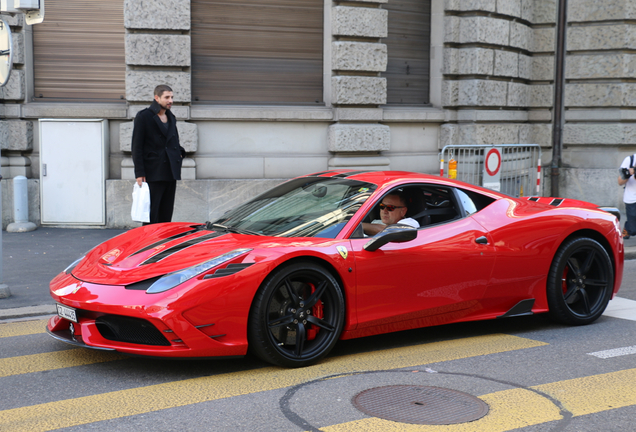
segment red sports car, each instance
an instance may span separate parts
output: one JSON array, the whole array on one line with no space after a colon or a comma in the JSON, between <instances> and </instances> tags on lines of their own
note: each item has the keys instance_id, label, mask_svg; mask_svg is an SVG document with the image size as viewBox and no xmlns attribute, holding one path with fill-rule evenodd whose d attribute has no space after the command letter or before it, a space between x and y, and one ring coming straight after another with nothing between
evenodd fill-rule
<instances>
[{"instance_id":1,"label":"red sports car","mask_svg":"<svg viewBox=\"0 0 636 432\"><path fill-rule=\"evenodd\" d=\"M313 364L328 354L338 340L456 322L500 318L547 312L560 322L576 326L597 320L621 285L624 249L616 212L581 201L537 197L515 198L475 186L439 177L403 172L370 172L341 170L322 172L290 180L225 214L215 222L154 224L136 228L99 245L52 280L49 291L58 305L58 315L51 318L46 329L54 338L83 347L158 357L216 357L245 355L249 350L264 360L280 366L295 367Z\"/></svg>"}]
</instances>

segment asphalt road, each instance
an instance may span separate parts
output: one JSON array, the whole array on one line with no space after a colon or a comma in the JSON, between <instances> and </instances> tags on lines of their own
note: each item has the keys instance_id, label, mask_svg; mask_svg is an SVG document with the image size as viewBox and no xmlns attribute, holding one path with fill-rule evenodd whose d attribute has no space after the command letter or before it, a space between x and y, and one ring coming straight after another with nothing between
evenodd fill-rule
<instances>
[{"instance_id":1,"label":"asphalt road","mask_svg":"<svg viewBox=\"0 0 636 432\"><path fill-rule=\"evenodd\" d=\"M484 322L450 325L340 342L329 357L316 366L292 370L271 367L253 358L208 361L170 361L130 357L75 348L56 341L44 333L44 320L6 322L0 325L0 431L64 430L69 431L203 431L471 431L567 431L588 432L633 430L633 420L636 416L636 307L627 300L627 319L606 315L590 326L570 327L552 324L545 315ZM394 422L363 414L351 402L361 391L392 385L435 387L457 391L482 399L490 411L477 421L452 425L426 426ZM620 297L636 301L636 290L631 282L636 276L636 261L628 261ZM380 405L388 405L390 400L380 400ZM457 410L450 410L450 416L457 416Z\"/></svg>"},{"instance_id":2,"label":"asphalt road","mask_svg":"<svg viewBox=\"0 0 636 432\"><path fill-rule=\"evenodd\" d=\"M592 325L581 327L556 326L544 315L486 322L457 324L340 342L326 360L315 366L293 370L274 368L251 357L229 360L171 361L131 357L76 348L54 340L44 332L44 317L0 321L0 431L71 431L246 431L441 431L490 432L516 430L527 432L562 431L588 432L633 430L636 407L636 283L636 260L625 261L625 273L618 299L612 301L608 313ZM118 232L107 230L48 230L26 237L3 235L5 279L11 282L14 297L0 301L0 312L49 301L47 282L81 253ZM418 389L436 387L478 398L487 404L488 413L478 420L451 425L425 426L390 421L358 411L352 401L360 392L385 386L405 386ZM417 404L421 413L441 412L437 407ZM456 418L463 410L449 409L448 415ZM393 400L379 399L381 409ZM441 400L444 406L453 402L451 397ZM418 401L410 400L409 409Z\"/></svg>"}]
</instances>

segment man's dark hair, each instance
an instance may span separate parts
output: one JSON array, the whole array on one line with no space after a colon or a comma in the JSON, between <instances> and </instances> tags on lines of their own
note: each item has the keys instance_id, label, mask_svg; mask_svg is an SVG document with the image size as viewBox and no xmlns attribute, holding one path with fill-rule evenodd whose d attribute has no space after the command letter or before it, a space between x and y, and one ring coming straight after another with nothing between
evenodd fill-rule
<instances>
[{"instance_id":1,"label":"man's dark hair","mask_svg":"<svg viewBox=\"0 0 636 432\"><path fill-rule=\"evenodd\" d=\"M161 97L165 91L173 92L172 88L167 85L158 85L154 90L154 95L157 96Z\"/></svg>"}]
</instances>

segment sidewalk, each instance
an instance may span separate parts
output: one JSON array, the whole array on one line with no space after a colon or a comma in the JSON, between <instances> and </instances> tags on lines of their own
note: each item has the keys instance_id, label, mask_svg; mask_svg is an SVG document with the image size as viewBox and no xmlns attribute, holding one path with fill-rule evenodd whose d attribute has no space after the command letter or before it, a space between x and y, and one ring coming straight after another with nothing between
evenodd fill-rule
<instances>
[{"instance_id":1,"label":"sidewalk","mask_svg":"<svg viewBox=\"0 0 636 432\"><path fill-rule=\"evenodd\" d=\"M4 319L54 314L56 310L55 305L49 294L49 282L60 272L90 249L108 239L125 232L125 230L105 229L76 229L39 227L36 231L25 233L12 233L2 232L3 260L3 278L0 282L9 286L11 297L0 300L0 319ZM636 236L625 241L625 259L636 259Z\"/></svg>"}]
</instances>

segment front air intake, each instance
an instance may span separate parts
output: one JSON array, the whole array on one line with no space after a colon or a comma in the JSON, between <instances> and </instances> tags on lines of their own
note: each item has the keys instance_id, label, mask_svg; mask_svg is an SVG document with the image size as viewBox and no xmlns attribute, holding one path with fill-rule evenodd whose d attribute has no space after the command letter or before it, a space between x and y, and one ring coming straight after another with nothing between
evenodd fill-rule
<instances>
[{"instance_id":1,"label":"front air intake","mask_svg":"<svg viewBox=\"0 0 636 432\"><path fill-rule=\"evenodd\" d=\"M97 329L104 338L109 340L137 344L163 346L171 346L170 342L162 335L160 331L149 322L145 320L136 318L113 315L107 315L97 318L95 321Z\"/></svg>"}]
</instances>

